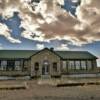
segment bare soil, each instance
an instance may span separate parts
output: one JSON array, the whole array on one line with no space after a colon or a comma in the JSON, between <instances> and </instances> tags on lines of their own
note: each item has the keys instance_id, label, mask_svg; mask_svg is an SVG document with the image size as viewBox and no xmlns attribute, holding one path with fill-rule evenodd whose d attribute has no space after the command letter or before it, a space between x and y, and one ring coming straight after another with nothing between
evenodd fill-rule
<instances>
[{"instance_id":1,"label":"bare soil","mask_svg":"<svg viewBox=\"0 0 100 100\"><path fill-rule=\"evenodd\" d=\"M0 90L0 100L100 100L100 85L79 86L67 87L58 87L47 85L38 85L37 86L36 81L32 80L28 81L15 80L17 81L0 81L0 85L3 84L22 84L23 82L27 82L28 86L28 89L16 90Z\"/></svg>"}]
</instances>

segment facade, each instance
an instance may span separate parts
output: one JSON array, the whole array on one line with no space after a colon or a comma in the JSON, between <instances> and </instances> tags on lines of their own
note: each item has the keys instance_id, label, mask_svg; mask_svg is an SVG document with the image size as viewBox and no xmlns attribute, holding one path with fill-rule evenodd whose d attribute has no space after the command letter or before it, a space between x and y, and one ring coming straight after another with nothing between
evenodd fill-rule
<instances>
[{"instance_id":1,"label":"facade","mask_svg":"<svg viewBox=\"0 0 100 100\"><path fill-rule=\"evenodd\" d=\"M45 48L44 49L39 51L40 50L0 50L0 76L25 76L27 75L33 77L49 76L52 77L62 77L60 76L64 75L79 74L97 73L97 65L96 61L97 57L86 51L55 51L52 47L51 49Z\"/></svg>"}]
</instances>

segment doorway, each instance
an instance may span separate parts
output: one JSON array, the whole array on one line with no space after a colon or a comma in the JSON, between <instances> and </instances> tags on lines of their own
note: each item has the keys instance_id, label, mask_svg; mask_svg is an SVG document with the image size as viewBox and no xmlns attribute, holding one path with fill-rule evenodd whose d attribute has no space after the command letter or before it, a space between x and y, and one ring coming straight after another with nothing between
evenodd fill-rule
<instances>
[{"instance_id":1,"label":"doorway","mask_svg":"<svg viewBox=\"0 0 100 100\"><path fill-rule=\"evenodd\" d=\"M50 65L48 61L47 60L43 62L42 71L42 75L49 75L50 69Z\"/></svg>"}]
</instances>

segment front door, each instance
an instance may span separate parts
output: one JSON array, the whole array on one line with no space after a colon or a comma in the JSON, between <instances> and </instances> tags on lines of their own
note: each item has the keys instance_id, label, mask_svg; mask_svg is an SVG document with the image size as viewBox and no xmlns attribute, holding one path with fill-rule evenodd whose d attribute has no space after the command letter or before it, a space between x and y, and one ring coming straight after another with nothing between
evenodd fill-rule
<instances>
[{"instance_id":1,"label":"front door","mask_svg":"<svg viewBox=\"0 0 100 100\"><path fill-rule=\"evenodd\" d=\"M49 62L48 61L44 61L43 63L42 70L42 75L48 75L50 70Z\"/></svg>"}]
</instances>

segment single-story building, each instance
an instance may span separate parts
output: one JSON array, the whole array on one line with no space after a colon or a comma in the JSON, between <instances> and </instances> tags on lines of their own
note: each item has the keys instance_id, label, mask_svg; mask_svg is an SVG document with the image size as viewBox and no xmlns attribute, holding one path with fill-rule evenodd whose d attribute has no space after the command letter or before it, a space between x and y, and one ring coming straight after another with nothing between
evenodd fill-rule
<instances>
[{"instance_id":1,"label":"single-story building","mask_svg":"<svg viewBox=\"0 0 100 100\"><path fill-rule=\"evenodd\" d=\"M48 49L49 48L45 48L41 50L0 50L0 76L15 76L28 75L32 77L44 76L55 77L64 75L77 74L81 74L96 73L97 71L97 63L96 61L97 57L90 53L86 51L56 51L52 48Z\"/></svg>"}]
</instances>

